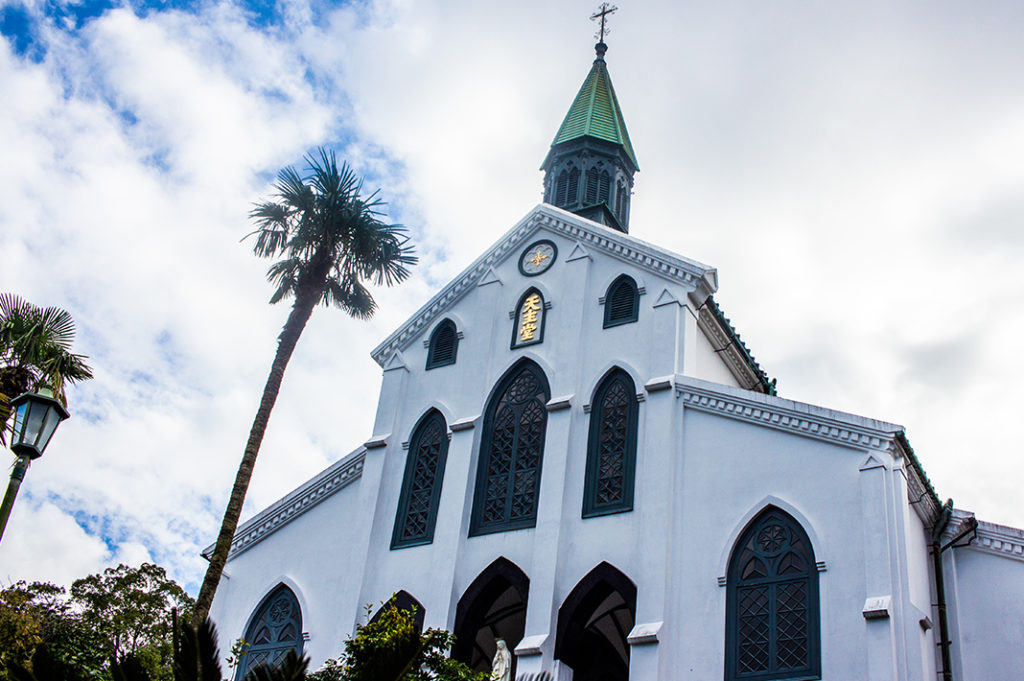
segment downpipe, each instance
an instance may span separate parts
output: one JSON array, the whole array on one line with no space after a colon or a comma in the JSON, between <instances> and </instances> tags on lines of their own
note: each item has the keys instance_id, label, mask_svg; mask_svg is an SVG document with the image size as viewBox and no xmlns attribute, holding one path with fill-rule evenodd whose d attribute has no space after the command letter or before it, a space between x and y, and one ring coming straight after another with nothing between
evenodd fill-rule
<instances>
[{"instance_id":1,"label":"downpipe","mask_svg":"<svg viewBox=\"0 0 1024 681\"><path fill-rule=\"evenodd\" d=\"M968 535L976 532L978 525L977 519L973 517L966 519L964 529L947 543L943 545L941 541L942 534L948 525L952 515L953 503L950 498L943 507L939 518L931 532L933 562L936 585L936 606L939 622L940 647L942 666L941 674L943 681L952 681L951 642L949 637L942 557L942 553L948 549L960 546L959 541ZM973 537L967 541L969 545Z\"/></svg>"}]
</instances>

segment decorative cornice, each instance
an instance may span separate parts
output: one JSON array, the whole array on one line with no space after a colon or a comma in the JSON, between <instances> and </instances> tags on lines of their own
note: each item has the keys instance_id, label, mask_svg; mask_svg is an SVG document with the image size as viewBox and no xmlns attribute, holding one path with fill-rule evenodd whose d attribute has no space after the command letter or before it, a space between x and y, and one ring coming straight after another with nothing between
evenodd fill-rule
<instances>
[{"instance_id":1,"label":"decorative cornice","mask_svg":"<svg viewBox=\"0 0 1024 681\"><path fill-rule=\"evenodd\" d=\"M673 280L692 289L704 289L709 295L717 289L717 273L714 268L669 252L618 231L547 204L540 204L510 230L495 244L423 306L407 321L372 351L371 356L383 368L394 354L405 349L438 317L475 287L485 275L541 228L563 236L592 251L600 251L662 277Z\"/></svg>"},{"instance_id":2,"label":"decorative cornice","mask_svg":"<svg viewBox=\"0 0 1024 681\"><path fill-rule=\"evenodd\" d=\"M976 534L970 543L966 545L966 540L959 544L964 544L972 550L1013 559L1024 562L1024 529L1020 529L988 522L978 521ZM967 525L967 520L974 517L973 513L959 509L955 509L951 521L943 534L943 541L947 542L959 534Z\"/></svg>"},{"instance_id":3,"label":"decorative cornice","mask_svg":"<svg viewBox=\"0 0 1024 681\"><path fill-rule=\"evenodd\" d=\"M684 402L685 407L719 415L844 446L865 450L892 452L894 448L894 435L899 426L764 394L730 388L702 380L677 375L675 379L676 396Z\"/></svg>"},{"instance_id":4,"label":"decorative cornice","mask_svg":"<svg viewBox=\"0 0 1024 681\"><path fill-rule=\"evenodd\" d=\"M718 355L723 359L728 369L742 386L749 390L757 390L761 392L767 392L763 387L767 380L763 373L756 370L747 360L740 348L739 343L731 328L727 328L708 305L704 305L699 309L697 320L700 330L705 334Z\"/></svg>"},{"instance_id":5,"label":"decorative cornice","mask_svg":"<svg viewBox=\"0 0 1024 681\"><path fill-rule=\"evenodd\" d=\"M366 452L365 448L360 448L332 465L316 476L243 524L237 529L228 559L233 558L256 544L289 522L293 520L358 479L362 474ZM209 557L213 552L214 544L203 550L202 555Z\"/></svg>"}]
</instances>

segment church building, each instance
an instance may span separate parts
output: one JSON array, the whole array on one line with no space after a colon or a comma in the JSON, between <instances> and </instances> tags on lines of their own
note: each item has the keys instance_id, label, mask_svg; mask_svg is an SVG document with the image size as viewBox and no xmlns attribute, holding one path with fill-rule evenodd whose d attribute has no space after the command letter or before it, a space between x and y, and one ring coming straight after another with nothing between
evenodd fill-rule
<instances>
[{"instance_id":1,"label":"church building","mask_svg":"<svg viewBox=\"0 0 1024 681\"><path fill-rule=\"evenodd\" d=\"M717 269L638 239L630 233L630 200L638 163L607 68L604 41L543 162L544 199L371 353L384 373L373 429L355 450L239 527L213 609L225 651L240 636L251 644L242 668L280 659L291 648L307 653L314 669L339 654L372 603L414 605L424 627L448 628L458 636L452 656L488 671L500 637L512 652L513 678L528 681L772 680L887 681L950 679L973 681L1024 679L1024 531L983 522L939 500L901 426L781 397L716 302Z\"/></svg>"}]
</instances>

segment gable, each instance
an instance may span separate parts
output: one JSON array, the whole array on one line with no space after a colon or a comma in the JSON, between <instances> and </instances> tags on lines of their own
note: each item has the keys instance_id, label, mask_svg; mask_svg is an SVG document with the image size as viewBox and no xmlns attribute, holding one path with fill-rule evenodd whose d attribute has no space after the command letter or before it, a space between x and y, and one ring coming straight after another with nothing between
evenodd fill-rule
<instances>
[{"instance_id":1,"label":"gable","mask_svg":"<svg viewBox=\"0 0 1024 681\"><path fill-rule=\"evenodd\" d=\"M451 282L435 295L408 320L372 351L371 355L380 366L386 367L396 352L403 352L476 287L501 281L494 268L519 254L520 249L543 232L560 236L573 244L566 253L566 261L604 254L632 265L641 270L682 285L689 293L695 308L717 290L717 269L680 256L628 235L547 204L540 204Z\"/></svg>"}]
</instances>

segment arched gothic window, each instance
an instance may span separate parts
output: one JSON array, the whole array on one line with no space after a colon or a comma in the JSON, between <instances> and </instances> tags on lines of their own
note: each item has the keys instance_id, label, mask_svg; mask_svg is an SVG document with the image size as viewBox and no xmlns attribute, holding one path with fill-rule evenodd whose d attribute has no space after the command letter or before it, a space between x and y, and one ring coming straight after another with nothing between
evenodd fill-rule
<instances>
[{"instance_id":1,"label":"arched gothic window","mask_svg":"<svg viewBox=\"0 0 1024 681\"><path fill-rule=\"evenodd\" d=\"M567 171L563 170L557 176L555 199L555 205L560 206L566 205L567 194L569 178Z\"/></svg>"},{"instance_id":2,"label":"arched gothic window","mask_svg":"<svg viewBox=\"0 0 1024 681\"><path fill-rule=\"evenodd\" d=\"M458 341L458 333L455 323L445 318L434 330L431 334L428 345L427 370L443 366L454 364L456 360Z\"/></svg>"},{"instance_id":3,"label":"arched gothic window","mask_svg":"<svg viewBox=\"0 0 1024 681\"><path fill-rule=\"evenodd\" d=\"M605 378L596 390L591 409L583 508L583 518L632 510L637 442L638 405L634 383L628 374L617 368Z\"/></svg>"},{"instance_id":4,"label":"arched gothic window","mask_svg":"<svg viewBox=\"0 0 1024 681\"><path fill-rule=\"evenodd\" d=\"M547 414L546 404L550 397L548 382L540 368L530 360L524 360L512 368L499 383L491 398L485 414L470 536L535 526Z\"/></svg>"},{"instance_id":5,"label":"arched gothic window","mask_svg":"<svg viewBox=\"0 0 1024 681\"><path fill-rule=\"evenodd\" d=\"M627 275L622 275L612 282L605 295L604 312L604 328L607 328L637 321L639 306L639 290L634 280Z\"/></svg>"},{"instance_id":6,"label":"arched gothic window","mask_svg":"<svg viewBox=\"0 0 1024 681\"><path fill-rule=\"evenodd\" d=\"M801 679L819 679L821 674L818 577L813 549L805 532L792 517L775 507L769 507L754 519L743 532L733 550L727 575L726 648L726 681Z\"/></svg>"},{"instance_id":7,"label":"arched gothic window","mask_svg":"<svg viewBox=\"0 0 1024 681\"><path fill-rule=\"evenodd\" d=\"M567 199L566 205L575 205L578 201L580 170L576 167L572 167L569 173L569 177Z\"/></svg>"},{"instance_id":8,"label":"arched gothic window","mask_svg":"<svg viewBox=\"0 0 1024 681\"><path fill-rule=\"evenodd\" d=\"M245 640L250 644L238 668L237 680L243 678L249 670L261 664L277 666L283 661L288 651L293 650L301 656L303 646L301 612L298 602L293 592L283 584L273 590L258 607L244 636Z\"/></svg>"},{"instance_id":9,"label":"arched gothic window","mask_svg":"<svg viewBox=\"0 0 1024 681\"><path fill-rule=\"evenodd\" d=\"M598 171L592 167L586 171L586 190L585 201L586 205L592 205L597 203L598 189Z\"/></svg>"},{"instance_id":10,"label":"arched gothic window","mask_svg":"<svg viewBox=\"0 0 1024 681\"><path fill-rule=\"evenodd\" d=\"M444 418L437 410L432 410L419 421L410 440L409 450L391 546L392 549L432 543L448 447L447 426Z\"/></svg>"}]
</instances>

